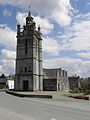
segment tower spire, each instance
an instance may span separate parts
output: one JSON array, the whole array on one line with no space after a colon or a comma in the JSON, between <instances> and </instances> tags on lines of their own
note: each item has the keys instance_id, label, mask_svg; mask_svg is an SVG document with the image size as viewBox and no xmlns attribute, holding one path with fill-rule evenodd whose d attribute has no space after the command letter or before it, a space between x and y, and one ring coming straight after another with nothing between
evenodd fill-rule
<instances>
[{"instance_id":1,"label":"tower spire","mask_svg":"<svg viewBox=\"0 0 90 120\"><path fill-rule=\"evenodd\" d=\"M33 18L30 11L30 6L29 9L28 16L26 18L26 25L27 25L33 22Z\"/></svg>"},{"instance_id":2,"label":"tower spire","mask_svg":"<svg viewBox=\"0 0 90 120\"><path fill-rule=\"evenodd\" d=\"M28 16L31 16L31 11L30 13L31 9L31 6L29 4L29 11Z\"/></svg>"},{"instance_id":3,"label":"tower spire","mask_svg":"<svg viewBox=\"0 0 90 120\"><path fill-rule=\"evenodd\" d=\"M29 16L31 16L31 13L29 9L28 17Z\"/></svg>"}]
</instances>

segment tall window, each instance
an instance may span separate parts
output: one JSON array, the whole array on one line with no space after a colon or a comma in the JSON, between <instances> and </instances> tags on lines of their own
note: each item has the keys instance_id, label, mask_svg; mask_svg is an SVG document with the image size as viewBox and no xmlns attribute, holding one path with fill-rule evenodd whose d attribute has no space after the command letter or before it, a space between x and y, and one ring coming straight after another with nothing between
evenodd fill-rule
<instances>
[{"instance_id":1,"label":"tall window","mask_svg":"<svg viewBox=\"0 0 90 120\"><path fill-rule=\"evenodd\" d=\"M27 54L27 39L25 39L25 54Z\"/></svg>"},{"instance_id":2,"label":"tall window","mask_svg":"<svg viewBox=\"0 0 90 120\"><path fill-rule=\"evenodd\" d=\"M25 67L25 73L27 73L27 67Z\"/></svg>"}]
</instances>

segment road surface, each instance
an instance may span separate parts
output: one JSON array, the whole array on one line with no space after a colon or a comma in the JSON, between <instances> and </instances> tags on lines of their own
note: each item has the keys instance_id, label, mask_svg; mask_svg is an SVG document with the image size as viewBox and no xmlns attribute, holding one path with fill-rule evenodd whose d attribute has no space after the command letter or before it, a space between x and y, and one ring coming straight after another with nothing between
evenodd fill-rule
<instances>
[{"instance_id":1,"label":"road surface","mask_svg":"<svg viewBox=\"0 0 90 120\"><path fill-rule=\"evenodd\" d=\"M35 99L25 98L21 98L6 94L7 93L1 92L0 93L0 120L90 120L90 103L86 102L64 102L48 100Z\"/></svg>"}]
</instances>

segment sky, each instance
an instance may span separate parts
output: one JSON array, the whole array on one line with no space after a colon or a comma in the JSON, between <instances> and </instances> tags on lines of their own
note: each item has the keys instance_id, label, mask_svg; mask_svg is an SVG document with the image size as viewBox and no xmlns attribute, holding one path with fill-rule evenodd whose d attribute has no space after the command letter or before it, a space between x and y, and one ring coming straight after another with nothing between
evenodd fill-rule
<instances>
[{"instance_id":1,"label":"sky","mask_svg":"<svg viewBox=\"0 0 90 120\"><path fill-rule=\"evenodd\" d=\"M0 0L0 74L13 74L15 73L15 69L16 49L16 43L17 45L16 35L17 31L16 26L19 23L22 27L25 23L25 19L28 13L28 12L30 8L31 13L34 18L34 20L36 23L36 29L40 24L41 28L43 41L43 67L46 68L60 68L64 69L68 72L68 76L72 76L76 75L82 77L90 77L90 0L38 0Z\"/></svg>"}]
</instances>

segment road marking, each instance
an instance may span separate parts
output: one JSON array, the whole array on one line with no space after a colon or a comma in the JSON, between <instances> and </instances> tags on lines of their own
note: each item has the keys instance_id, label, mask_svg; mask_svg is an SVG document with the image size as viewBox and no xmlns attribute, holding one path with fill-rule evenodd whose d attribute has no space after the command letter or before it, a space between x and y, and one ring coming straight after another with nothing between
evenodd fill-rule
<instances>
[{"instance_id":1,"label":"road marking","mask_svg":"<svg viewBox=\"0 0 90 120\"><path fill-rule=\"evenodd\" d=\"M51 118L51 120L57 120L55 118Z\"/></svg>"}]
</instances>

